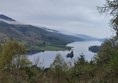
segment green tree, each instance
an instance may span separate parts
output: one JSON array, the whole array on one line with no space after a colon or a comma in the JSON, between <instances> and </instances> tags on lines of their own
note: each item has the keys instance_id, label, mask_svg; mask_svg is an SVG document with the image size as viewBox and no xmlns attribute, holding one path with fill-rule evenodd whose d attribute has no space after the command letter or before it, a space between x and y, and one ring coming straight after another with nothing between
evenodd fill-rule
<instances>
[{"instance_id":1,"label":"green tree","mask_svg":"<svg viewBox=\"0 0 118 83\"><path fill-rule=\"evenodd\" d=\"M50 68L54 69L59 68L60 68L64 71L66 71L68 67L67 63L65 61L61 55L60 54L56 54L58 55L56 56L54 61L53 62L50 66Z\"/></svg>"},{"instance_id":2,"label":"green tree","mask_svg":"<svg viewBox=\"0 0 118 83\"><path fill-rule=\"evenodd\" d=\"M103 7L98 7L99 12L102 13L106 13L110 15L111 17L112 15L112 18L110 22L111 25L116 32L117 37L118 35L118 0L106 0L106 2Z\"/></svg>"},{"instance_id":3,"label":"green tree","mask_svg":"<svg viewBox=\"0 0 118 83\"><path fill-rule=\"evenodd\" d=\"M108 40L104 42L101 46L101 49L100 50L95 57L95 59L97 62L98 63L108 63L113 56L114 56L116 52L116 48L115 47L117 46L114 45L114 41L111 40L113 39L109 40Z\"/></svg>"},{"instance_id":4,"label":"green tree","mask_svg":"<svg viewBox=\"0 0 118 83\"><path fill-rule=\"evenodd\" d=\"M29 83L28 80L29 82L28 77L28 75L27 75L25 70L22 70L23 68L28 67L30 68L31 63L27 58L25 54L26 50L25 50L26 48L22 45L15 41L10 41L8 42L7 42L3 44L1 44L0 49L0 83Z\"/></svg>"},{"instance_id":5,"label":"green tree","mask_svg":"<svg viewBox=\"0 0 118 83\"><path fill-rule=\"evenodd\" d=\"M56 58L55 59L51 65L50 66L51 70L54 71L54 77L56 77L57 81L57 83L62 83L62 80L65 79L66 74L65 74L67 70L68 72L68 66L64 59L63 58L60 54L57 54Z\"/></svg>"},{"instance_id":6,"label":"green tree","mask_svg":"<svg viewBox=\"0 0 118 83\"><path fill-rule=\"evenodd\" d=\"M27 58L25 54L26 52L25 47L24 46L20 44L15 41L10 41L6 43L2 45L1 45L0 60L0 69L18 69L22 67L24 67L30 64L30 62Z\"/></svg>"},{"instance_id":7,"label":"green tree","mask_svg":"<svg viewBox=\"0 0 118 83\"><path fill-rule=\"evenodd\" d=\"M84 56L82 53L79 58L78 56L78 59L75 61L73 66L71 67L69 73L68 71L69 74L67 79L68 81L68 83L88 83L91 79L92 81L93 75L94 77L94 72L93 72L95 69L95 67L93 63L90 63L86 61ZM95 82L91 82L89 83L93 83Z\"/></svg>"}]
</instances>

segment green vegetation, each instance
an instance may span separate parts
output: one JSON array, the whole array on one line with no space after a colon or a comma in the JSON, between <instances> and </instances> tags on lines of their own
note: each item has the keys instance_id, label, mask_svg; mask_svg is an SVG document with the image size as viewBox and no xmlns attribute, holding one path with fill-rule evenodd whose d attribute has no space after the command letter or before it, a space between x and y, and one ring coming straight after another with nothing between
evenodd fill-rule
<instances>
[{"instance_id":1,"label":"green vegetation","mask_svg":"<svg viewBox=\"0 0 118 83\"><path fill-rule=\"evenodd\" d=\"M14 41L10 41L2 44L0 46L0 83L118 83L118 44L117 40L118 36L118 17L117 19L118 15L118 1L114 0L111 1L107 0L105 7L102 7L101 12L109 12L110 10L110 14L113 15L113 19L112 19L111 23L113 27L116 32L116 36L103 43L100 50L94 58L94 59L89 62L85 60L84 55L80 55L77 60L67 63L60 55L61 54L57 54L57 56L54 61L50 66L49 68L38 67L37 64L33 65L27 58L25 54L26 50L23 44L18 43ZM38 62L40 61L36 61L36 63Z\"/></svg>"},{"instance_id":2,"label":"green vegetation","mask_svg":"<svg viewBox=\"0 0 118 83\"><path fill-rule=\"evenodd\" d=\"M50 31L44 28L42 28L30 25L21 24L19 25L9 24L3 21L0 21L0 43L2 43L8 40L15 40L23 44L27 47L30 52L32 49L32 47L34 51L47 50L67 50L68 47L66 46L67 44L77 40L79 41L83 41L84 39L73 36L67 35L65 35L56 31L54 31L50 32ZM6 17L5 15L4 17Z\"/></svg>"},{"instance_id":3,"label":"green vegetation","mask_svg":"<svg viewBox=\"0 0 118 83\"><path fill-rule=\"evenodd\" d=\"M83 54L75 61L74 61L67 63L60 54L57 54L57 56L54 61L50 66L49 68L38 67L37 65L39 61L36 61L36 64L34 65L28 60L25 54L26 51L24 46L14 41L9 41L11 42L6 42L6 43L1 45L0 48L0 83L117 83L118 79L117 80L118 76L117 73L118 73L117 69L118 65L118 53L117 46L112 48L112 43L111 41L107 41L102 45L102 49L100 51L95 57L95 59L90 61L91 62L86 61Z\"/></svg>"},{"instance_id":4,"label":"green vegetation","mask_svg":"<svg viewBox=\"0 0 118 83\"><path fill-rule=\"evenodd\" d=\"M33 51L34 49L38 51L41 51L39 50L44 51L55 51L66 50L70 50L71 48L72 47L68 47L64 45L59 45L51 44L47 44L45 45L36 46L32 46L31 45L30 50L32 49Z\"/></svg>"},{"instance_id":5,"label":"green vegetation","mask_svg":"<svg viewBox=\"0 0 118 83\"><path fill-rule=\"evenodd\" d=\"M87 49L90 49L88 50L94 53L96 53L100 51L101 47L102 46L98 46L94 45L96 46L91 46Z\"/></svg>"}]
</instances>

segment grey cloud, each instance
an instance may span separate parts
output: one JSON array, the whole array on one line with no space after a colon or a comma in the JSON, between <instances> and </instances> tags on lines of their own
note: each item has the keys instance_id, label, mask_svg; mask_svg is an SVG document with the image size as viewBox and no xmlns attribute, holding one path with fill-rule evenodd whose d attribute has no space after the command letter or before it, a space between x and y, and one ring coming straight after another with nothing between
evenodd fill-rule
<instances>
[{"instance_id":1,"label":"grey cloud","mask_svg":"<svg viewBox=\"0 0 118 83\"><path fill-rule=\"evenodd\" d=\"M53 29L57 29L63 31L71 32L72 30L72 33L80 33L92 35L99 37L104 37L109 36L111 35L110 30L110 29L107 24L109 19L99 15L96 7L99 6L103 5L103 4L105 0L8 0L0 0L0 12L9 16L19 21L26 23L30 23L35 25L39 25L46 26ZM101 35L97 35L100 33L101 33ZM104 31L105 30L106 30L108 31ZM105 33L107 32L107 34ZM99 31L101 32L98 32Z\"/></svg>"}]
</instances>

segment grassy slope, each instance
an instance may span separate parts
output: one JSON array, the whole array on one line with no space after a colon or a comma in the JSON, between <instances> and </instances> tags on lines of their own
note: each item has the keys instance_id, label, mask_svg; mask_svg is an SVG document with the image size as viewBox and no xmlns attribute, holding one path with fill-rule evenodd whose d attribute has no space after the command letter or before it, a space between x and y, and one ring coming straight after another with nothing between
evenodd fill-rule
<instances>
[{"instance_id":1,"label":"grassy slope","mask_svg":"<svg viewBox=\"0 0 118 83\"><path fill-rule=\"evenodd\" d=\"M30 51L32 49L37 51L37 50L41 51L39 50L66 50L70 47L65 47L67 46L65 45L69 43L77 40L82 41L82 39L81 38L77 38L72 36L65 35L57 32L51 32L47 31L44 29L30 25L18 25L8 24L4 22L0 22L0 33L1 33L5 36L4 39L6 36L6 39L13 39L18 41L22 43L27 46ZM0 38L2 37L0 34ZM46 43L45 45L43 44Z\"/></svg>"}]
</instances>

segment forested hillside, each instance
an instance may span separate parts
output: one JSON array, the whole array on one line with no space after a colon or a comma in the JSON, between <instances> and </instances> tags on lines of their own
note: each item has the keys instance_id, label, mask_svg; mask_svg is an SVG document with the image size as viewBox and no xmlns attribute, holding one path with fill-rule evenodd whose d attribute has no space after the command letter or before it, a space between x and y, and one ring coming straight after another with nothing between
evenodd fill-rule
<instances>
[{"instance_id":1,"label":"forested hillside","mask_svg":"<svg viewBox=\"0 0 118 83\"><path fill-rule=\"evenodd\" d=\"M118 83L118 41L117 43L118 37L118 1L116 0L106 0L106 4L102 7L100 7L98 8L101 14L102 13L106 13L110 14L113 18L111 19L110 23L115 31L116 32L116 36L106 41L101 45L101 49L99 51L94 57L94 59L90 61L86 61L83 54L76 60L73 60L72 58L72 62L67 62L58 54L53 62L48 69L41 66L37 66L38 63L40 63L39 59L36 60L36 64L33 64L28 60L26 54L25 56L26 50L26 49L24 45L15 41L11 41L3 43L0 46L0 83ZM19 29L20 25L16 28ZM2 27L4 24L3 22ZM30 28L33 30L35 29Z\"/></svg>"},{"instance_id":2,"label":"forested hillside","mask_svg":"<svg viewBox=\"0 0 118 83\"><path fill-rule=\"evenodd\" d=\"M27 46L29 50L39 51L42 50L58 50L62 49L61 50L67 49L70 47L66 47L66 43L67 44L74 41L83 41L84 39L77 37L72 36L63 34L58 32L54 30L50 30L50 32L48 29L34 26L30 25L24 24L19 23L11 18L8 17L4 15L0 15L0 37L1 43L8 40L15 40Z\"/></svg>"}]
</instances>

